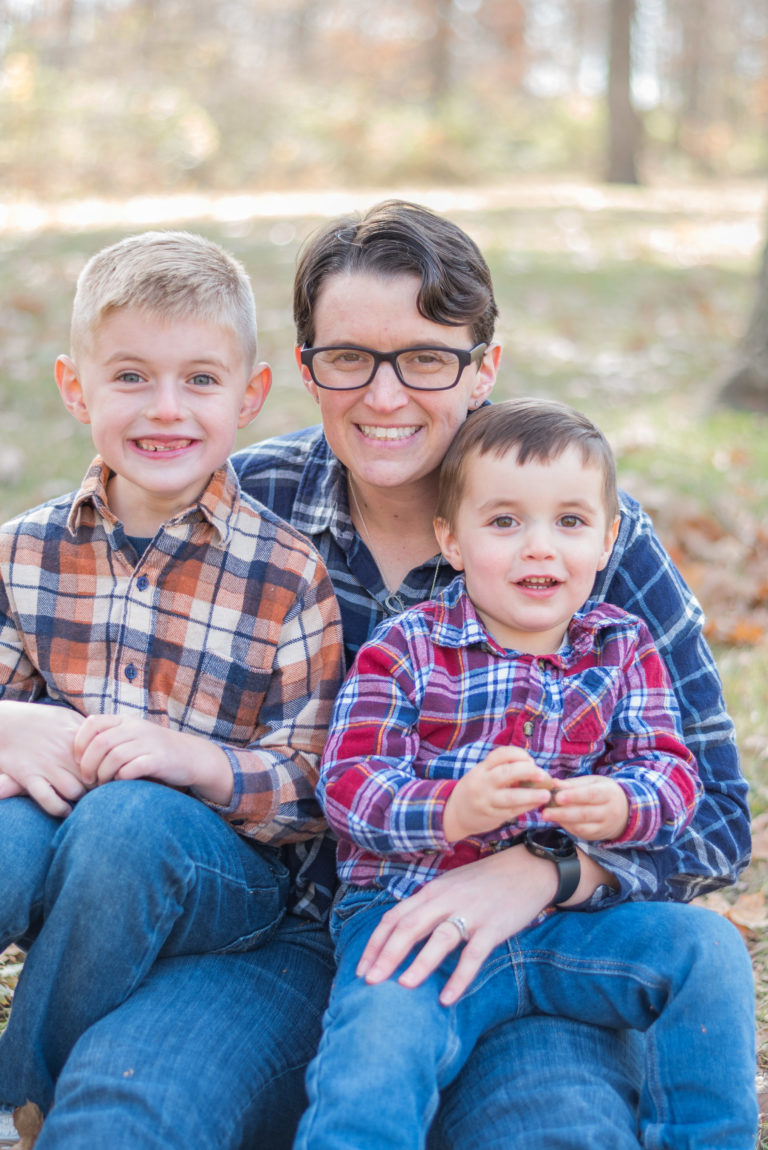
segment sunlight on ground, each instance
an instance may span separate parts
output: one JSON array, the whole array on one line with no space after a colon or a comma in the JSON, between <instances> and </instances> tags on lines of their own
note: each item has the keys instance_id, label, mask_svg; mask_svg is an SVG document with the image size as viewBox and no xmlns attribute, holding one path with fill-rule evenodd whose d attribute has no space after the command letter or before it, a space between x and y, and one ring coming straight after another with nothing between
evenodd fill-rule
<instances>
[{"instance_id":1,"label":"sunlight on ground","mask_svg":"<svg viewBox=\"0 0 768 1150\"><path fill-rule=\"evenodd\" d=\"M761 243L766 196L763 182L736 182L655 187L614 186L555 180L545 182L520 180L510 184L468 189L420 188L282 192L228 195L195 194L135 197L124 200L82 199L53 203L31 200L0 200L0 233L32 234L49 229L76 233L112 227L140 228L177 224L181 221L206 221L223 224L259 219L287 220L310 216L327 217L360 209L391 196L422 202L442 213L560 208L588 214L602 212L637 213L635 242L653 251L659 262L688 265L714 258L737 259L753 256ZM540 251L562 251L564 230L573 249L585 244L577 216L561 219L558 229L542 228L527 240ZM275 232L274 243L290 243L295 236L289 225Z\"/></svg>"}]
</instances>

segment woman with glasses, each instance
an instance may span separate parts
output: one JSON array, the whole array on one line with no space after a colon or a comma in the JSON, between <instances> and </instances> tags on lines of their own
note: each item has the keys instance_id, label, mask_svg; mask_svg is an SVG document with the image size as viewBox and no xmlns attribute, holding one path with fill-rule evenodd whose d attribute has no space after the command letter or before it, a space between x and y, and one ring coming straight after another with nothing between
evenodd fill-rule
<instances>
[{"instance_id":1,"label":"woman with glasses","mask_svg":"<svg viewBox=\"0 0 768 1150\"><path fill-rule=\"evenodd\" d=\"M337 218L310 237L299 258L294 293L298 367L319 409L321 425L253 445L233 457L244 488L307 536L322 554L340 602L348 661L380 620L444 589L454 573L440 558L432 526L438 469L457 428L491 395L501 352L494 340L496 309L489 269L477 246L458 226L418 205L388 200L360 217ZM59 1080L54 1111L61 1146L217 1147L221 1150L280 1150L290 1147L304 1105L303 1071L315 1052L333 970L331 941L317 925L327 918L335 887L334 844L328 836L307 844L295 882L296 904L270 942L254 953L163 960L126 1003L83 1035ZM622 495L620 536L593 593L644 617L668 664L682 712L688 746L697 758L705 794L690 829L671 849L627 857L589 844L589 855L566 840L535 854L516 846L453 871L430 884L392 911L387 939L373 958L392 972L418 943L424 943L414 966L424 976L452 950L462 947L456 975L465 988L489 952L548 906L558 885L578 870L592 906L627 899L684 899L733 881L748 859L747 789L698 608L636 502ZM636 1115L643 1068L654 1060L637 1036L550 1017L529 1017L499 1027L485 1038L443 1098L431 1135L430 1150L636 1150L643 1142ZM99 1129L116 1130L124 1132L119 1141L99 1140Z\"/></svg>"},{"instance_id":2,"label":"woman with glasses","mask_svg":"<svg viewBox=\"0 0 768 1150\"><path fill-rule=\"evenodd\" d=\"M298 364L305 384L319 407L322 425L252 446L233 457L244 487L307 535L323 555L340 601L349 661L380 620L432 595L448 584L455 572L441 561L432 526L439 469L445 450L462 422L489 397L499 365L500 348L493 338L497 311L489 268L474 242L455 224L415 204L389 200L361 216L333 220L309 238L299 258L294 293ZM620 531L609 566L601 574L594 594L645 617L669 666L684 718L687 742L698 760L706 794L689 831L673 848L659 852L623 852L590 846L588 855L568 841L536 856L519 845L454 871L398 905L369 958L390 974L419 942L424 943L413 969L425 977L452 950L463 945L457 971L465 988L493 947L523 927L551 902L552 872L579 865L591 907L623 899L688 899L704 890L732 882L747 859L749 835L746 789L713 660L701 634L701 614L637 502L622 494ZM541 1016L506 1024L485 1038L443 1100L430 1144L454 1150L611 1147L617 1150L643 1145L636 1109L645 1053L639 1036Z\"/></svg>"}]
</instances>

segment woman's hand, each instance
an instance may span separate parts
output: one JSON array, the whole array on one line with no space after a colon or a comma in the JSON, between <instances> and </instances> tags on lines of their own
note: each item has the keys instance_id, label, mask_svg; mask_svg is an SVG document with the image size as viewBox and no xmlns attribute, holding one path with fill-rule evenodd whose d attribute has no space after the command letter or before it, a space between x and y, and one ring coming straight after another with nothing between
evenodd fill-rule
<instances>
[{"instance_id":1,"label":"woman's hand","mask_svg":"<svg viewBox=\"0 0 768 1150\"><path fill-rule=\"evenodd\" d=\"M496 946L519 932L550 904L558 885L557 869L550 861L533 855L522 845L517 845L441 875L385 914L369 940L356 971L371 984L386 980L422 938L428 940L398 980L407 988L420 985L462 941L458 926L448 920L455 915L463 920L468 938L456 967L441 993L440 1000L445 1006L454 1003L470 985L483 962ZM588 898L600 884L611 881L609 873L579 851L582 870L580 883L567 905L576 905Z\"/></svg>"},{"instance_id":2,"label":"woman's hand","mask_svg":"<svg viewBox=\"0 0 768 1150\"><path fill-rule=\"evenodd\" d=\"M446 1006L457 1000L470 984L485 959L498 944L519 931L549 905L557 889L557 871L547 860L536 858L520 844L441 875L385 914L368 943L356 971L371 984L386 980L420 940L427 938L426 942L399 980L403 986L414 987L422 983L461 942L461 934L456 925L447 920L458 915L465 923L468 939L455 970L443 989L440 999Z\"/></svg>"}]
</instances>

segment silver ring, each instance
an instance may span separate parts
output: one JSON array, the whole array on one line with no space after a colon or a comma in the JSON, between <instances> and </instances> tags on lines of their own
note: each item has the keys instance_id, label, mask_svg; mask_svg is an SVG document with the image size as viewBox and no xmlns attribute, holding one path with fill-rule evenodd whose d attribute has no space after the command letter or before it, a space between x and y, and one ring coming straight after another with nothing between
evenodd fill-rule
<instances>
[{"instance_id":1,"label":"silver ring","mask_svg":"<svg viewBox=\"0 0 768 1150\"><path fill-rule=\"evenodd\" d=\"M461 916L457 915L453 915L444 920L446 922L455 926L459 932L462 942L468 942L468 934L466 920Z\"/></svg>"}]
</instances>

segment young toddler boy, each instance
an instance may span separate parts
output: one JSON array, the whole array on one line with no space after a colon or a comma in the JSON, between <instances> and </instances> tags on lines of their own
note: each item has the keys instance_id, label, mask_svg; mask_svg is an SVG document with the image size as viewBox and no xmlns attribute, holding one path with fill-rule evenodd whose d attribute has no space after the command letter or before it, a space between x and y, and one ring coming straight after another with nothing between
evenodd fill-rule
<instances>
[{"instance_id":1,"label":"young toddler boy","mask_svg":"<svg viewBox=\"0 0 768 1150\"><path fill-rule=\"evenodd\" d=\"M71 353L56 360L56 379L65 407L91 431L97 454L78 492L51 501L0 528L0 875L0 950L13 941L28 951L6 1032L0 1038L0 1103L10 1107L31 1100L47 1111L57 1076L79 1035L139 988L158 957L249 950L267 942L284 915L312 892L300 884L300 848L325 826L313 792L332 704L342 674L341 631L335 596L320 557L299 533L242 492L228 459L237 432L256 416L270 390L271 370L257 359L254 299L245 269L217 245L185 232L151 232L126 239L95 254L79 277L72 315Z\"/></svg>"},{"instance_id":2,"label":"young toddler boy","mask_svg":"<svg viewBox=\"0 0 768 1150\"><path fill-rule=\"evenodd\" d=\"M338 696L317 792L338 838L338 869L344 885L331 922L339 966L318 1054L308 1070L309 1109L301 1122L296 1148L421 1148L441 1090L457 1076L479 1038L501 1021L536 1011L616 1028L652 1029L654 1064L640 1106L641 1124L663 1125L671 1145L703 1146L717 1129L719 1145L729 1145L729 1067L718 1061L719 1040L732 1026L731 1008L711 989L707 956L690 945L686 916L707 911L670 904L622 903L602 890L585 904L578 891L580 864L573 842L588 853L590 845L655 849L668 845L690 822L700 789L695 763L682 741L677 707L665 668L643 621L610 605L587 601L597 572L608 563L619 523L614 458L600 430L581 414L556 403L524 399L488 406L467 418L444 459L435 529L443 555L461 574L435 599L382 624L360 651ZM554 862L552 908L492 952L466 994L458 1000L450 985L456 950L425 980L410 954L392 979L384 980L365 952L387 910L445 871L518 843ZM457 915L445 920L445 930L472 946L467 922ZM439 929L425 946L440 946ZM564 904L594 913L560 911Z\"/></svg>"}]
</instances>

